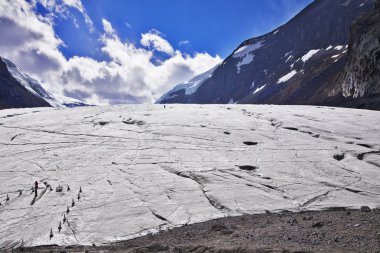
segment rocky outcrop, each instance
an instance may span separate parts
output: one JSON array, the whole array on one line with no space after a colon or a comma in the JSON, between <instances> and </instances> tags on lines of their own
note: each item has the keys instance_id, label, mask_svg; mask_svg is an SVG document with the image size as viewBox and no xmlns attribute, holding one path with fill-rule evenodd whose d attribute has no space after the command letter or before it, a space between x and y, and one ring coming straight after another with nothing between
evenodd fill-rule
<instances>
[{"instance_id":1,"label":"rocky outcrop","mask_svg":"<svg viewBox=\"0 0 380 253\"><path fill-rule=\"evenodd\" d=\"M347 65L346 64L341 82L342 93L345 98L362 98L376 95L380 96L380 0L377 0L375 10L368 14L361 17L354 22L351 29L351 37L349 45Z\"/></svg>"}]
</instances>

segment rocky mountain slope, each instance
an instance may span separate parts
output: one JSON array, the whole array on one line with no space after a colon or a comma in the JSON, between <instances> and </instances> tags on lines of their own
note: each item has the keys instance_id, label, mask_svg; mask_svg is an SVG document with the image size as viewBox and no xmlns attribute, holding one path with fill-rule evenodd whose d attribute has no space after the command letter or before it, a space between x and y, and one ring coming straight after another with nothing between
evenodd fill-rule
<instances>
[{"instance_id":1,"label":"rocky mountain slope","mask_svg":"<svg viewBox=\"0 0 380 253\"><path fill-rule=\"evenodd\" d=\"M344 96L356 98L374 94L380 94L380 24L380 1L378 0L376 4L376 9L369 14L360 18L354 22L351 32L351 38L349 50L349 55L344 74L342 90Z\"/></svg>"},{"instance_id":2,"label":"rocky mountain slope","mask_svg":"<svg viewBox=\"0 0 380 253\"><path fill-rule=\"evenodd\" d=\"M15 108L42 107L72 107L85 105L84 103L78 100L66 97L62 98L55 97L44 89L38 81L32 78L25 73L13 63L10 60L0 57L0 109Z\"/></svg>"},{"instance_id":3,"label":"rocky mountain slope","mask_svg":"<svg viewBox=\"0 0 380 253\"><path fill-rule=\"evenodd\" d=\"M189 94L183 88L177 87L165 94L158 102L165 103L248 103L258 104L262 103L285 104L322 104L328 101L335 101L331 97L331 91L337 90L337 82L347 60L348 46L350 35L350 27L355 19L373 9L374 0L316 0L287 23L270 33L245 41L209 75L201 81L196 90Z\"/></svg>"},{"instance_id":4,"label":"rocky mountain slope","mask_svg":"<svg viewBox=\"0 0 380 253\"><path fill-rule=\"evenodd\" d=\"M332 91L330 95L335 96L342 96L345 98L340 100L346 104L352 104L357 107L360 107L376 109L380 109L380 0L377 0L373 11L357 19L352 26L349 46L348 51L348 58L344 69L337 80L337 87Z\"/></svg>"}]
</instances>

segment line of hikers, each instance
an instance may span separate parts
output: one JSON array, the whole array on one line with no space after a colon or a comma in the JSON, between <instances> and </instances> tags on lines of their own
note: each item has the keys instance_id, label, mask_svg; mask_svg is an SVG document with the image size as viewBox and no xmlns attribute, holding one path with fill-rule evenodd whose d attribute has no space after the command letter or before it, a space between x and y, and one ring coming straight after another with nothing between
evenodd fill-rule
<instances>
[{"instance_id":1,"label":"line of hikers","mask_svg":"<svg viewBox=\"0 0 380 253\"><path fill-rule=\"evenodd\" d=\"M35 181L34 183L34 187L32 188L35 194L35 197L39 196L38 195L38 181ZM61 192L63 191L63 187L60 185L56 188L56 192ZM44 183L47 188L51 188L49 189L52 190L52 186L49 184L45 182L46 183ZM67 185L67 191L70 191L70 187L71 186Z\"/></svg>"}]
</instances>

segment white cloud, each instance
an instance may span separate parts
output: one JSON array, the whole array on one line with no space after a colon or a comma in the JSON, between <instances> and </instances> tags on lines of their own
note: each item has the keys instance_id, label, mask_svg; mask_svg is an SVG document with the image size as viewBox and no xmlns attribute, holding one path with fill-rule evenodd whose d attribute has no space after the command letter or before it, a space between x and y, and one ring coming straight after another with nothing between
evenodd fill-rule
<instances>
[{"instance_id":1,"label":"white cloud","mask_svg":"<svg viewBox=\"0 0 380 253\"><path fill-rule=\"evenodd\" d=\"M106 33L110 35L111 35L115 34L115 30L113 28L111 24L108 20L104 19L102 19L103 28L105 32Z\"/></svg>"},{"instance_id":2,"label":"white cloud","mask_svg":"<svg viewBox=\"0 0 380 253\"><path fill-rule=\"evenodd\" d=\"M44 73L49 73L61 68L65 62L65 58L59 50L59 47L65 45L55 34L51 20L43 17L34 13L34 5L24 1L5 0L0 2L0 54L5 57L16 60L20 63L21 67L28 71L37 75Z\"/></svg>"},{"instance_id":3,"label":"white cloud","mask_svg":"<svg viewBox=\"0 0 380 253\"><path fill-rule=\"evenodd\" d=\"M24 0L6 0L0 2L0 51L0 55L8 58L34 77L44 81L44 86L54 93L73 97L94 104L148 103L152 103L173 86L209 69L221 61L219 56L213 57L206 53L197 53L191 56L174 49L166 39L157 30L142 34L141 43L144 47L140 47L132 43L122 41L109 21L102 19L104 34L100 36L101 51L106 57L108 61L101 61L88 57L82 57L76 56L66 59L60 51L60 47L64 45L54 32L52 19L37 15L33 4ZM168 53L168 58L157 64L152 63L156 51Z\"/></svg>"},{"instance_id":4,"label":"white cloud","mask_svg":"<svg viewBox=\"0 0 380 253\"><path fill-rule=\"evenodd\" d=\"M89 28L91 32L94 30L94 26L92 21L90 17L88 16L87 12L84 7L81 1L82 0L62 0L64 4L70 7L76 8L79 12L81 12L84 17L85 21Z\"/></svg>"},{"instance_id":5,"label":"white cloud","mask_svg":"<svg viewBox=\"0 0 380 253\"><path fill-rule=\"evenodd\" d=\"M142 37L140 42L143 46L148 47L153 47L155 50L166 53L169 55L173 55L174 54L174 50L168 41L167 41L163 38L162 38L161 34L156 31L158 30L152 30L147 33L142 34Z\"/></svg>"},{"instance_id":6,"label":"white cloud","mask_svg":"<svg viewBox=\"0 0 380 253\"><path fill-rule=\"evenodd\" d=\"M180 41L179 44L180 46L187 45L190 43L188 40L183 40L185 41Z\"/></svg>"},{"instance_id":7,"label":"white cloud","mask_svg":"<svg viewBox=\"0 0 380 253\"><path fill-rule=\"evenodd\" d=\"M35 5L38 2L48 10L55 14L65 18L69 18L73 19L75 25L78 27L78 24L76 19L70 12L70 8L76 9L78 11L83 15L84 20L88 27L91 33L92 32L94 31L94 26L93 22L89 16L82 3L81 0L34 0L31 2Z\"/></svg>"},{"instance_id":8,"label":"white cloud","mask_svg":"<svg viewBox=\"0 0 380 253\"><path fill-rule=\"evenodd\" d=\"M84 13L85 13L85 11L82 2L81 4L81 0L62 0L63 3L68 6L73 7Z\"/></svg>"},{"instance_id":9,"label":"white cloud","mask_svg":"<svg viewBox=\"0 0 380 253\"><path fill-rule=\"evenodd\" d=\"M127 28L132 28L132 25L126 21L125 24Z\"/></svg>"}]
</instances>

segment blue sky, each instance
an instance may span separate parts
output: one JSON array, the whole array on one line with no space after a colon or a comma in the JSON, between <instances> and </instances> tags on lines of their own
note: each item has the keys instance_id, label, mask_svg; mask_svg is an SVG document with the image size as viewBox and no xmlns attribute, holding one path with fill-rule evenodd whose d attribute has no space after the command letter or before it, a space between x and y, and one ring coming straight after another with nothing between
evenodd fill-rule
<instances>
[{"instance_id":1,"label":"blue sky","mask_svg":"<svg viewBox=\"0 0 380 253\"><path fill-rule=\"evenodd\" d=\"M80 28L76 29L71 21L61 19L55 27L57 34L64 40L68 47L64 49L65 55L91 55L99 57L99 46L97 42L98 32L102 30L102 17L111 22L121 39L136 43L140 38L140 34L155 28L165 35L166 39L175 47L187 53L202 52L207 52L212 55L218 54L223 58L227 57L240 43L246 39L269 32L287 21L305 7L313 0L94 0L83 0L83 4L95 25L94 35L90 33L79 16ZM189 41L185 44L180 42Z\"/></svg>"},{"instance_id":2,"label":"blue sky","mask_svg":"<svg viewBox=\"0 0 380 253\"><path fill-rule=\"evenodd\" d=\"M175 85L186 81L212 68L224 59L245 40L269 32L288 21L313 0L0 0L0 30L4 36L0 36L0 55L12 61L34 78L40 81L45 89L57 96L75 98L91 104L153 103L163 94Z\"/></svg>"}]
</instances>

